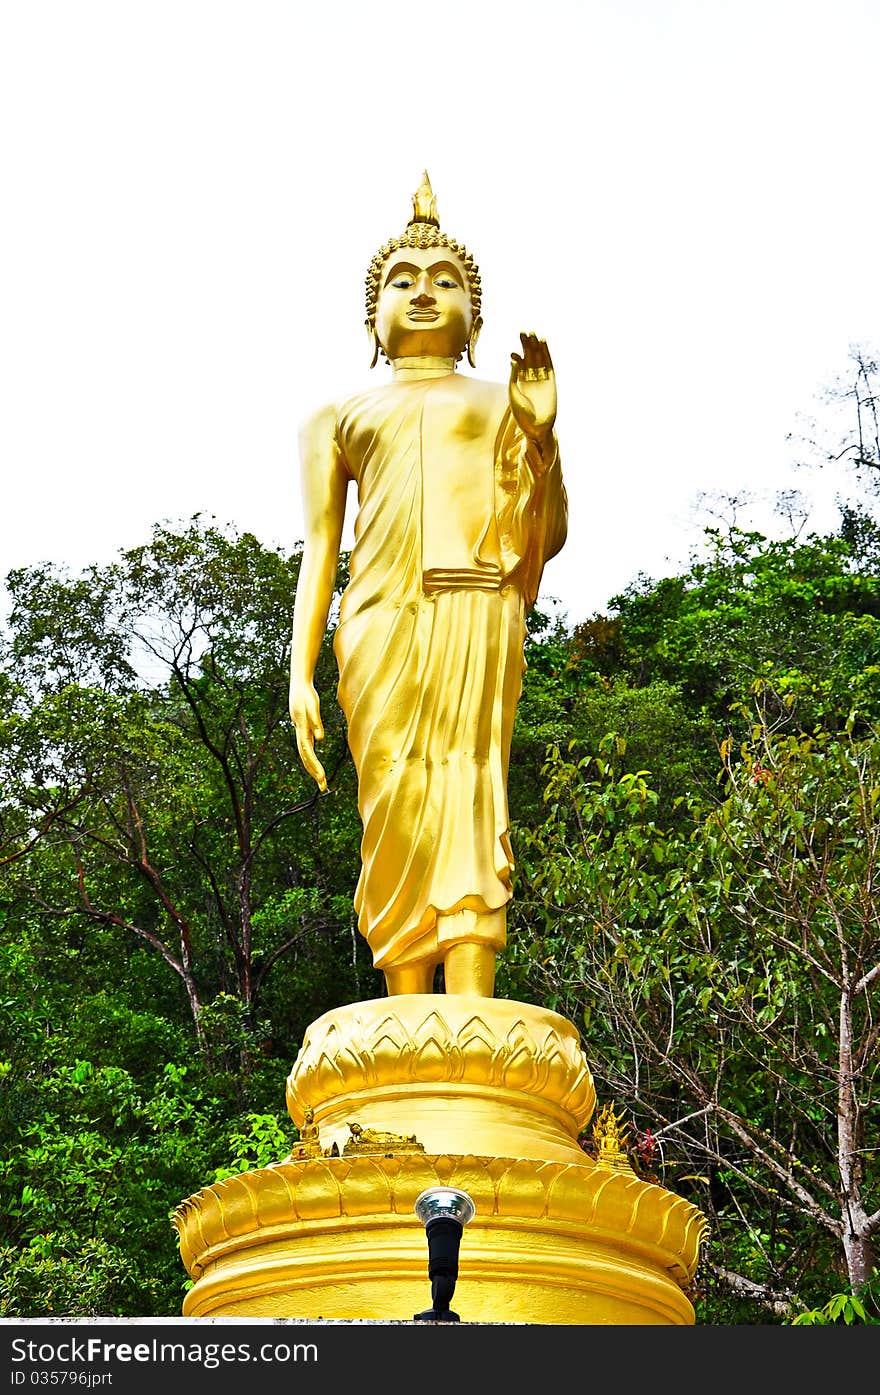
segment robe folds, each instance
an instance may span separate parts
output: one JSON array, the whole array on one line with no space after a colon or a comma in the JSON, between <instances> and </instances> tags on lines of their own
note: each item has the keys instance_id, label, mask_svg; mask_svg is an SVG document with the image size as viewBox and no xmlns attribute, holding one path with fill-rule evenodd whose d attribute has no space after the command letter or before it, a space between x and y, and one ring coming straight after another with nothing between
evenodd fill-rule
<instances>
[{"instance_id":1,"label":"robe folds","mask_svg":"<svg viewBox=\"0 0 880 1395\"><path fill-rule=\"evenodd\" d=\"M536 597L544 562L561 548L567 527L567 505L554 436L539 450L518 429L509 410L507 386L453 375L399 381L351 398L336 410L335 448L359 495L348 583L342 597L334 644L339 673L338 696L358 777L358 802L363 831L355 908L378 969L444 956L449 913L464 908L486 913L501 909L510 898L513 861L508 825L507 781L512 729L524 671L525 616ZM482 932L497 950L504 942L503 916L501 928Z\"/></svg>"}]
</instances>

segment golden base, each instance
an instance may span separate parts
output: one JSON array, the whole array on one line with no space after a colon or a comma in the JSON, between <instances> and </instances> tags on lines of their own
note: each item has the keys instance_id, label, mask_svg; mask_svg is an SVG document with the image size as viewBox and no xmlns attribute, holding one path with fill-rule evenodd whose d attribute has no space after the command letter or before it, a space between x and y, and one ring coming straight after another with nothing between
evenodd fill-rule
<instances>
[{"instance_id":1,"label":"golden base","mask_svg":"<svg viewBox=\"0 0 880 1395\"><path fill-rule=\"evenodd\" d=\"M453 1307L464 1321L487 1323L594 1324L692 1324L693 1308L682 1290L695 1266L703 1218L688 1202L626 1173L589 1164L539 1163L523 1159L412 1155L318 1159L248 1172L207 1188L185 1202L178 1215L182 1257L195 1281L183 1304L184 1317L292 1317L311 1319L409 1320L430 1305L427 1237L413 1210L417 1195L431 1185L455 1186L469 1193L477 1214L463 1232Z\"/></svg>"},{"instance_id":2,"label":"golden base","mask_svg":"<svg viewBox=\"0 0 880 1395\"><path fill-rule=\"evenodd\" d=\"M622 1153L607 1164L590 1160L577 1142L597 1103L592 1078L574 1026L564 1018L528 1004L459 995L403 995L344 1006L311 1025L286 1085L289 1113L308 1134L312 1157L295 1157L209 1186L183 1202L175 1215L183 1261L195 1282L184 1301L183 1316L402 1321L431 1306L426 1234L413 1209L419 1192L436 1185L456 1187L470 1194L477 1212L463 1233L453 1306L464 1321L557 1324L692 1324L695 1313L684 1291L694 1274L706 1220L689 1202L635 1176Z\"/></svg>"},{"instance_id":3,"label":"golden base","mask_svg":"<svg viewBox=\"0 0 880 1395\"><path fill-rule=\"evenodd\" d=\"M349 1004L324 1015L309 1026L287 1084L288 1111L299 1127L311 1109L323 1144L344 1146L352 1120L368 1127L415 1135L427 1152L584 1161L577 1139L592 1115L596 1101L592 1077L574 1025L557 1014L527 1003L466 995L411 994Z\"/></svg>"}]
</instances>

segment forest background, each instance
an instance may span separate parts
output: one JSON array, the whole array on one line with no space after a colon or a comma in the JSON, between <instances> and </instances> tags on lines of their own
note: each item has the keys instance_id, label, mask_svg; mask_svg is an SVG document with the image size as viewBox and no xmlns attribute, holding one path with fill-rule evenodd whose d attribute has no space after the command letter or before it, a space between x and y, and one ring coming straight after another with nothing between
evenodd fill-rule
<instances>
[{"instance_id":1,"label":"forest background","mask_svg":"<svg viewBox=\"0 0 880 1395\"><path fill-rule=\"evenodd\" d=\"M714 513L687 567L660 579L639 575L600 612L572 626L544 600L532 614L509 780L517 880L496 994L555 1008L579 1025L600 1098L625 1118L632 1168L700 1206L710 1225L691 1296L701 1325L878 1322L878 903L880 764L880 447L877 358L858 348L825 404L843 412L841 430L824 417L794 446L812 466L847 465L838 527L816 535L796 495L780 498L778 537L745 527L740 497L709 501ZM0 667L0 951L3 1000L0 1034L0 1316L179 1316L187 1282L171 1217L186 1196L226 1176L282 1158L298 1136L284 1106L284 1083L307 1026L326 1010L384 992L352 915L360 829L328 634L317 685L323 693L329 794L319 797L301 769L287 712L289 632L300 558L199 516L156 526L145 543L75 574L52 564L10 571Z\"/></svg>"}]
</instances>

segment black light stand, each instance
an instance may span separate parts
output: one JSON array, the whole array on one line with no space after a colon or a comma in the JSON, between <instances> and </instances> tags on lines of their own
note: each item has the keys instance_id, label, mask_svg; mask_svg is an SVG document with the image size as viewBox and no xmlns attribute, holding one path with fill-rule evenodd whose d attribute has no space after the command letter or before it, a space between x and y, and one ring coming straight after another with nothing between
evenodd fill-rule
<instances>
[{"instance_id":1,"label":"black light stand","mask_svg":"<svg viewBox=\"0 0 880 1395\"><path fill-rule=\"evenodd\" d=\"M414 1210L425 1227L429 1250L428 1276L431 1282L432 1307L414 1315L414 1321L434 1321L459 1322L459 1315L449 1309L456 1284L460 1243L463 1228L475 1215L475 1205L468 1194L455 1188L438 1186L423 1191L416 1200Z\"/></svg>"}]
</instances>

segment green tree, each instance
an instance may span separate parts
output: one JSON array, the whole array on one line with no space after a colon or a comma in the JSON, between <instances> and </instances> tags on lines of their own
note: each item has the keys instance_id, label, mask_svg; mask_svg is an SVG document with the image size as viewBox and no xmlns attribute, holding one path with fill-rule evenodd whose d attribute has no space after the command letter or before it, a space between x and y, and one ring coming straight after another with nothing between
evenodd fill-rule
<instances>
[{"instance_id":1,"label":"green tree","mask_svg":"<svg viewBox=\"0 0 880 1395\"><path fill-rule=\"evenodd\" d=\"M107 928L148 945L183 987L196 1033L206 1048L204 1009L218 993L235 997L252 1029L279 963L295 959L312 967L310 992L300 995L290 1027L294 1039L307 1023L303 1013L350 997L350 893L357 847L353 790L340 718L327 721L329 765L336 778L331 796L319 800L300 772L287 709L287 670L291 605L300 561L262 547L252 536L223 532L196 519L179 531L156 526L150 544L122 553L119 562L72 579L49 567L11 573L9 668L18 678L20 716L6 732L5 752L20 772L7 820L16 866L15 897L30 897L49 919ZM28 842L13 820L15 811L35 829ZM35 834L52 828L51 842Z\"/></svg>"},{"instance_id":2,"label":"green tree","mask_svg":"<svg viewBox=\"0 0 880 1395\"><path fill-rule=\"evenodd\" d=\"M782 1305L815 1301L816 1268L838 1273L856 1295L872 1278L880 1214L880 1178L870 1125L878 1110L876 990L880 972L880 920L876 898L880 741L873 731L802 732L774 725L758 683L748 736L738 745L724 739L721 798L690 803L690 827L663 828L655 818L658 800L645 771L620 773L620 743L610 737L596 755L552 751L547 767L547 818L524 842L509 984L582 1023L591 1064L605 1092L632 1111L642 1137L648 1132L666 1183L691 1194L712 1218L716 1270L728 1291Z\"/></svg>"},{"instance_id":3,"label":"green tree","mask_svg":"<svg viewBox=\"0 0 880 1395\"><path fill-rule=\"evenodd\" d=\"M682 575L655 581L641 577L612 601L618 612L617 638L608 660L601 651L596 657L610 677L626 676L636 686L659 680L677 685L691 713L710 720L715 731L729 729L733 707L756 679L773 673L780 705L794 693L801 722L843 723L853 704L869 719L880 717L880 578L845 536L769 539L755 533L709 529L705 547ZM589 660L596 651L591 629L581 627L573 637ZM848 693L848 702L842 711L840 693Z\"/></svg>"}]
</instances>

